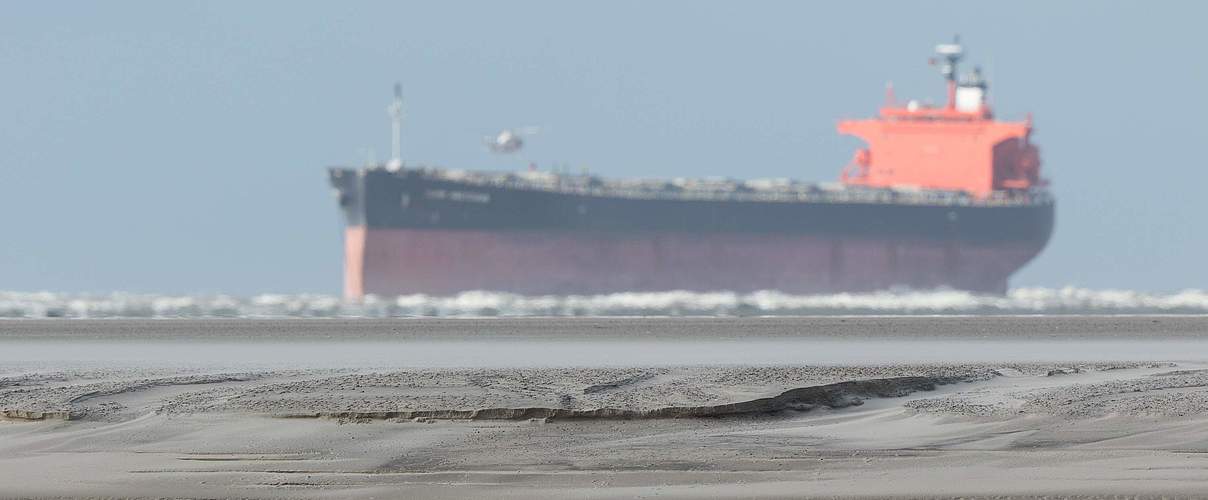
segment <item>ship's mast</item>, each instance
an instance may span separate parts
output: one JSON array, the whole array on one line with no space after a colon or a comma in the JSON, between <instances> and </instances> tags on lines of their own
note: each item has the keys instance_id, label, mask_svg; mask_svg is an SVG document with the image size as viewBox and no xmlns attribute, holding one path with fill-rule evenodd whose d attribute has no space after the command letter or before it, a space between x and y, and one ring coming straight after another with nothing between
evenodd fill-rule
<instances>
[{"instance_id":1,"label":"ship's mast","mask_svg":"<svg viewBox=\"0 0 1208 500\"><path fill-rule=\"evenodd\" d=\"M402 165L401 154L401 130L403 114L403 109L402 90L401 83L396 83L394 87L394 100L387 108L387 112L391 118L392 130L392 156L386 168L393 170L401 169Z\"/></svg>"},{"instance_id":2,"label":"ship's mast","mask_svg":"<svg viewBox=\"0 0 1208 500\"><path fill-rule=\"evenodd\" d=\"M947 81L947 98L946 109L950 110L954 110L956 106L957 76L957 66L963 55L963 49L960 43L959 35L954 37L953 43L947 44L941 44L936 46L936 54L941 58L940 65L940 71Z\"/></svg>"}]
</instances>

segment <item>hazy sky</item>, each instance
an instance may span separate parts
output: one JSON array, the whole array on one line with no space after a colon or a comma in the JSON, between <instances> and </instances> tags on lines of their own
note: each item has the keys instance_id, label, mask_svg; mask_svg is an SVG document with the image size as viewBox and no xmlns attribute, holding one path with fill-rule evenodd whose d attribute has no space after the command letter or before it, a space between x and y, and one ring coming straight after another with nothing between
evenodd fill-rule
<instances>
[{"instance_id":1,"label":"hazy sky","mask_svg":"<svg viewBox=\"0 0 1208 500\"><path fill-rule=\"evenodd\" d=\"M787 177L832 181L859 142L834 134L836 119L874 114L891 79L899 98L943 98L942 80L926 63L934 44L961 33L971 62L981 64L991 80L991 98L1001 118L1020 118L1033 111L1046 172L1059 199L1057 228L1049 248L1013 279L1013 284L1159 290L1208 287L1208 166L1203 149L1208 139L1207 7L1201 2L523 2L7 2L0 23L0 290L170 292L340 292L342 225L323 168L364 162L367 148L383 159L389 152L388 104L392 82L402 80L407 94L404 158L459 168L506 168L563 163L609 176L678 176ZM526 154L504 161L485 152L480 138L502 127L542 125Z\"/></svg>"}]
</instances>

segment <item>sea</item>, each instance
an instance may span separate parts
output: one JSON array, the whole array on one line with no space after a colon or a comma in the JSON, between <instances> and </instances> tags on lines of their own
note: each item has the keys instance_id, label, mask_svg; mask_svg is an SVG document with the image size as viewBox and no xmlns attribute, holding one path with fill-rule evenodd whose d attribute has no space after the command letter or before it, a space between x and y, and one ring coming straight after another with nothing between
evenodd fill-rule
<instances>
[{"instance_id":1,"label":"sea","mask_svg":"<svg viewBox=\"0 0 1208 500\"><path fill-rule=\"evenodd\" d=\"M218 294L80 293L0 291L0 319L7 318L350 318L546 316L553 317L592 316L703 316L726 317L850 315L988 315L1208 314L1208 291L1194 289L1165 293L1107 289L1029 287L1013 289L1004 295L985 295L953 290L890 290L885 292L799 295L766 290L752 293L671 291L663 292L631 292L597 295L529 296L487 291L472 291L449 296L411 295L396 297L367 297L357 302L326 294L261 294L245 296Z\"/></svg>"}]
</instances>

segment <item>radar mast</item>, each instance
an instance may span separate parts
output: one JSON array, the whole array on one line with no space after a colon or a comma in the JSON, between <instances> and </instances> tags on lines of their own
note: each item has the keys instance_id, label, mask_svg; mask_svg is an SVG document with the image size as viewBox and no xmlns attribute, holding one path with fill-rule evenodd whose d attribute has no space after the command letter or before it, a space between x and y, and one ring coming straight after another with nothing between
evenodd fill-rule
<instances>
[{"instance_id":1,"label":"radar mast","mask_svg":"<svg viewBox=\"0 0 1208 500\"><path fill-rule=\"evenodd\" d=\"M933 65L938 62L940 71L947 81L948 93L946 107L949 111L956 108L957 72L957 67L959 62L963 57L963 48L960 43L960 38L958 34L954 39L952 43L937 45L935 51L940 60L932 60Z\"/></svg>"}]
</instances>

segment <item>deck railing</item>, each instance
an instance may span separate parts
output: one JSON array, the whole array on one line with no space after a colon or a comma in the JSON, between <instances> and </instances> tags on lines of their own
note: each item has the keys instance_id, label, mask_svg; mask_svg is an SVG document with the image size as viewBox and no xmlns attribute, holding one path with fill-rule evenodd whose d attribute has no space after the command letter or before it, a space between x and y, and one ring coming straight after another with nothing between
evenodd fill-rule
<instances>
[{"instance_id":1,"label":"deck railing","mask_svg":"<svg viewBox=\"0 0 1208 500\"><path fill-rule=\"evenodd\" d=\"M759 185L737 180L714 181L710 180L636 181L612 181L585 175L562 175L550 173L528 174L470 172L431 168L414 168L403 171L432 179L468 185L508 189L551 192L584 196L658 200L812 203L888 203L918 205L1007 206L1034 206L1054 203L1048 190L1036 189L1024 191L997 191L981 199L964 192L917 189L894 189L836 185L824 185L784 180L781 185Z\"/></svg>"}]
</instances>

